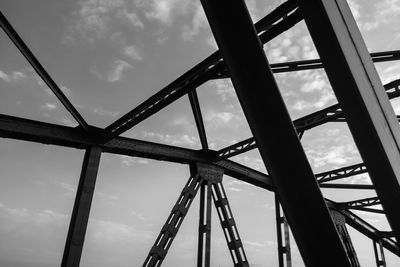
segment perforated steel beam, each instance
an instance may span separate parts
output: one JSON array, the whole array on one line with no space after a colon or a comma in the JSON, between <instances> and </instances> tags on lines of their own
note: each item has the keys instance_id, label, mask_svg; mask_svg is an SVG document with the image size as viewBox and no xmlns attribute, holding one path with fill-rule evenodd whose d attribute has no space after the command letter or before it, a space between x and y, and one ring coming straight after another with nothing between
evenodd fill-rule
<instances>
[{"instance_id":1,"label":"perforated steel beam","mask_svg":"<svg viewBox=\"0 0 400 267\"><path fill-rule=\"evenodd\" d=\"M345 118L341 108L338 104L333 105L305 116L297 119L293 121L295 127L298 132L302 132L324 124L328 122L345 122ZM257 146L255 139L252 137L222 149L218 151L218 156L220 159L224 159L249 151L256 148ZM400 96L400 79L398 79L384 85L386 91L389 98L392 99Z\"/></svg>"},{"instance_id":2,"label":"perforated steel beam","mask_svg":"<svg viewBox=\"0 0 400 267\"><path fill-rule=\"evenodd\" d=\"M89 218L90 210L100 161L101 153L101 147L94 146L87 149L84 157L81 174L78 186L68 232L61 265L63 267L79 267L85 236L87 226Z\"/></svg>"},{"instance_id":3,"label":"perforated steel beam","mask_svg":"<svg viewBox=\"0 0 400 267\"><path fill-rule=\"evenodd\" d=\"M274 182L276 189L306 266L350 266L349 262L307 159L277 86L260 42L252 23L244 1L215 0L201 0L202 4L216 40L231 74L234 87L252 132L259 147L260 153Z\"/></svg>"},{"instance_id":4,"label":"perforated steel beam","mask_svg":"<svg viewBox=\"0 0 400 267\"><path fill-rule=\"evenodd\" d=\"M400 240L400 215L398 211L398 203L400 203L400 128L393 110L372 61L347 2L343 0L300 0L299 4L309 31L320 56L333 89L344 112L349 127L359 151L368 169L370 176L383 207L386 212L389 223L393 230L397 239Z\"/></svg>"},{"instance_id":5,"label":"perforated steel beam","mask_svg":"<svg viewBox=\"0 0 400 267\"><path fill-rule=\"evenodd\" d=\"M277 63L270 64L271 69L273 73L281 73L299 71L315 69L320 69L324 67L322 61L319 59L313 59L307 60L296 61ZM386 51L370 53L372 60L377 63L381 62L394 61L400 59L400 52L398 49L393 51ZM223 71L218 74L219 75L213 79L229 78L230 76L228 69L224 68Z\"/></svg>"}]
</instances>

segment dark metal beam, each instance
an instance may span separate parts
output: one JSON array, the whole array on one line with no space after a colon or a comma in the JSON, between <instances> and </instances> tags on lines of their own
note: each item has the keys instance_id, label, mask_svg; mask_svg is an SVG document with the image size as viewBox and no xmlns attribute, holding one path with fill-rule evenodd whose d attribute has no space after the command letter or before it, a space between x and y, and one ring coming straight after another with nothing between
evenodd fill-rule
<instances>
[{"instance_id":1,"label":"dark metal beam","mask_svg":"<svg viewBox=\"0 0 400 267\"><path fill-rule=\"evenodd\" d=\"M270 65L273 73L281 73L299 71L316 69L320 69L324 67L322 61L319 59L312 59L310 60L292 61L290 62L274 63ZM400 59L400 50L395 50L391 51L387 51L370 53L372 60L377 63L398 60ZM230 76L229 70L225 68L215 77L212 79L222 79L229 78Z\"/></svg>"},{"instance_id":2,"label":"dark metal beam","mask_svg":"<svg viewBox=\"0 0 400 267\"><path fill-rule=\"evenodd\" d=\"M79 129L30 120L6 115L0 115L0 137L13 139L74 148L81 149L85 149L97 144L102 147L103 152L121 155L133 156L179 163L204 162L211 163L215 156L216 151L199 151L149 142L127 138L119 137L115 138L104 144L98 144L91 136ZM221 160L212 164L223 168L226 174L243 181L272 191L272 183L270 178L264 174L242 165L228 160ZM98 131L102 129L93 129L92 131Z\"/></svg>"},{"instance_id":3,"label":"dark metal beam","mask_svg":"<svg viewBox=\"0 0 400 267\"><path fill-rule=\"evenodd\" d=\"M322 184L323 183L335 180L351 177L355 175L356 175L368 172L366 167L364 163L361 163L353 165L321 173L315 175L317 179L318 183Z\"/></svg>"},{"instance_id":4,"label":"dark metal beam","mask_svg":"<svg viewBox=\"0 0 400 267\"><path fill-rule=\"evenodd\" d=\"M338 205L341 209L347 209L352 208L365 207L370 206L377 205L381 204L379 198L377 197L370 197L372 198L368 198L351 201L345 202L339 202Z\"/></svg>"},{"instance_id":5,"label":"dark metal beam","mask_svg":"<svg viewBox=\"0 0 400 267\"><path fill-rule=\"evenodd\" d=\"M375 213L382 214L386 214L384 210L377 209L371 208L354 207L353 207L349 208L349 209L361 211Z\"/></svg>"},{"instance_id":6,"label":"dark metal beam","mask_svg":"<svg viewBox=\"0 0 400 267\"><path fill-rule=\"evenodd\" d=\"M309 31L323 63L328 77L338 100L345 114L346 120L362 158L368 169L370 176L383 207L386 212L389 223L395 234L396 238L400 241L400 215L398 211L398 203L400 203L400 128L392 107L383 87L346 0L300 0L299 4Z\"/></svg>"},{"instance_id":7,"label":"dark metal beam","mask_svg":"<svg viewBox=\"0 0 400 267\"><path fill-rule=\"evenodd\" d=\"M234 87L252 132L258 145L263 160L270 174L274 179L274 184L304 261L307 266L350 266L350 264L319 188L279 91L260 42L253 25L244 1L215 0L201 0L203 7L215 38L231 74Z\"/></svg>"},{"instance_id":8,"label":"dark metal beam","mask_svg":"<svg viewBox=\"0 0 400 267\"><path fill-rule=\"evenodd\" d=\"M376 188L372 185L364 184L345 184L327 183L322 183L321 185L320 183L320 188L324 188L341 189L360 189L373 190Z\"/></svg>"},{"instance_id":9,"label":"dark metal beam","mask_svg":"<svg viewBox=\"0 0 400 267\"><path fill-rule=\"evenodd\" d=\"M400 257L400 249L397 243L394 241L384 233L383 233L365 221L355 214L350 211L346 210L341 210L337 207L337 203L327 199L327 203L329 206L334 208L340 213L346 217L346 223L356 230L369 238L373 240L381 240L384 247L394 254Z\"/></svg>"},{"instance_id":10,"label":"dark metal beam","mask_svg":"<svg viewBox=\"0 0 400 267\"><path fill-rule=\"evenodd\" d=\"M329 122L344 122L345 118L341 108L338 104L333 105L300 118L293 121L297 131L302 132ZM220 159L224 159L246 152L251 150L257 147L256 143L253 137L252 137L233 145L229 146L218 151L218 156ZM400 96L400 79L398 79L384 85L386 91L389 98L392 99Z\"/></svg>"},{"instance_id":11,"label":"dark metal beam","mask_svg":"<svg viewBox=\"0 0 400 267\"><path fill-rule=\"evenodd\" d=\"M212 77L216 75L224 68L224 64L221 53L217 51L191 69L157 93L110 125L106 129L104 139L106 141L115 137L126 131L163 108L210 79ZM300 21L301 19L298 13L291 14L297 7L296 1L291 0L284 3L265 17L255 24L256 29L261 33L260 37L264 43L274 38Z\"/></svg>"},{"instance_id":12,"label":"dark metal beam","mask_svg":"<svg viewBox=\"0 0 400 267\"><path fill-rule=\"evenodd\" d=\"M71 103L58 86L36 58L21 38L8 21L0 11L0 25L4 31L27 60L32 66L37 73L47 85L68 111L74 118L78 123L84 130L89 131L89 126L83 118Z\"/></svg>"},{"instance_id":13,"label":"dark metal beam","mask_svg":"<svg viewBox=\"0 0 400 267\"><path fill-rule=\"evenodd\" d=\"M198 130L198 132L202 147L204 150L208 150L208 144L203 120L200 106L197 94L196 89L195 89L188 92L188 95L190 103L195 120L196 125Z\"/></svg>"},{"instance_id":14,"label":"dark metal beam","mask_svg":"<svg viewBox=\"0 0 400 267\"><path fill-rule=\"evenodd\" d=\"M90 210L100 161L101 153L101 148L94 146L87 149L84 157L81 174L78 186L68 232L62 260L61 267L79 267L85 236L87 226L89 218Z\"/></svg>"}]
</instances>

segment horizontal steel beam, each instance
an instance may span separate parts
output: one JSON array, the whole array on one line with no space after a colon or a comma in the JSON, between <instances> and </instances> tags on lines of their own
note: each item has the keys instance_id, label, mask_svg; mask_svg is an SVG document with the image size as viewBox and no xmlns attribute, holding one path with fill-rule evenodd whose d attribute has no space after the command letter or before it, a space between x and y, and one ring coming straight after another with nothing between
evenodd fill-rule
<instances>
[{"instance_id":1,"label":"horizontal steel beam","mask_svg":"<svg viewBox=\"0 0 400 267\"><path fill-rule=\"evenodd\" d=\"M357 208L362 207L366 207L370 206L377 205L381 204L379 198L377 197L370 197L372 198L368 198L351 201L346 202L342 202L338 203L338 206L342 209Z\"/></svg>"},{"instance_id":2,"label":"horizontal steel beam","mask_svg":"<svg viewBox=\"0 0 400 267\"><path fill-rule=\"evenodd\" d=\"M154 95L107 127L106 126L104 140L107 141L121 134L168 105L202 84L207 81L212 77L218 74L224 67L224 63L220 52L217 51L211 55ZM256 29L260 32L260 38L265 42L269 41L293 26L301 20L298 14L290 14L297 8L296 1L287 1L255 24Z\"/></svg>"},{"instance_id":3,"label":"horizontal steel beam","mask_svg":"<svg viewBox=\"0 0 400 267\"><path fill-rule=\"evenodd\" d=\"M316 69L320 69L324 67L322 61L319 59L313 59L309 60L294 61L279 63L274 63L270 65L273 73L281 73L299 71L309 70ZM375 63L391 61L398 60L400 59L400 50L395 50L391 51L375 52L370 54L372 59ZM216 76L212 79L221 79L230 78L230 72L225 68Z\"/></svg>"},{"instance_id":4,"label":"horizontal steel beam","mask_svg":"<svg viewBox=\"0 0 400 267\"><path fill-rule=\"evenodd\" d=\"M367 169L364 163L360 163L354 165L348 166L341 168L325 172L317 174L316 175L317 180L320 184L323 183L331 181L350 177L356 175L364 173L368 172L367 171Z\"/></svg>"},{"instance_id":5,"label":"horizontal steel beam","mask_svg":"<svg viewBox=\"0 0 400 267\"><path fill-rule=\"evenodd\" d=\"M71 103L58 86L36 58L21 38L8 21L0 11L0 26L31 65L37 73L47 85L68 111L74 118L78 123L84 130L89 131L89 126L83 118Z\"/></svg>"},{"instance_id":6,"label":"horizontal steel beam","mask_svg":"<svg viewBox=\"0 0 400 267\"><path fill-rule=\"evenodd\" d=\"M5 115L0 115L0 137L13 139L74 148L81 149L86 149L94 145L99 145L95 138L78 128L74 128L36 121ZM200 151L153 143L129 138L117 137L104 144L100 145L103 152L121 155L132 156L178 163L205 162L211 163L213 158L215 158L215 151ZM264 174L234 162L227 160L221 160L212 164L223 168L226 174L243 181L272 191L272 183L269 177ZM99 131L101 136L101 129L93 128L92 132Z\"/></svg>"},{"instance_id":7,"label":"horizontal steel beam","mask_svg":"<svg viewBox=\"0 0 400 267\"><path fill-rule=\"evenodd\" d=\"M320 188L324 188L341 189L359 189L364 190L362 189L371 190L375 190L375 189L373 185L363 184L345 184L327 183L322 183L324 184L320 184Z\"/></svg>"},{"instance_id":8,"label":"horizontal steel beam","mask_svg":"<svg viewBox=\"0 0 400 267\"><path fill-rule=\"evenodd\" d=\"M302 132L329 122L339 121L344 123L345 118L343 113L339 105L336 104L315 112L308 115L295 120L293 122L297 131ZM224 159L249 151L257 147L257 145L253 137L247 139L240 142L219 150L217 154L219 159ZM384 85L386 91L389 98L392 99L400 96L400 79L398 79Z\"/></svg>"}]
</instances>

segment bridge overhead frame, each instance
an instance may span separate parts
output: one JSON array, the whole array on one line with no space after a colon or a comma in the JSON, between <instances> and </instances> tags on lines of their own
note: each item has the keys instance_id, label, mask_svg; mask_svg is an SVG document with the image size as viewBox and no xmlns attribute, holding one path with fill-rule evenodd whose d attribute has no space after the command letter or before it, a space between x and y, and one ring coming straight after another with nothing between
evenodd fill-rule
<instances>
[{"instance_id":1,"label":"bridge overhead frame","mask_svg":"<svg viewBox=\"0 0 400 267\"><path fill-rule=\"evenodd\" d=\"M0 114L0 137L79 149L86 151L61 267L79 265L101 153L108 153L153 159L189 165L204 163L220 168L227 175L278 194L306 266L323 266L319 264L328 257L335 260L332 266L351 266L342 248L327 208L334 209L345 217L347 224L371 239L374 243L400 257L400 220L396 203L400 203L400 131L398 120L391 109L389 100L400 96L400 80L393 81L383 87L371 62L380 62L400 59L400 51L386 51L370 54L367 50L345 0L288 0L252 26L244 1L221 1L201 0L221 51L217 51L157 93L104 129L89 125L69 101L1 12L0 17L0 26L77 122L79 126L74 128L36 121ZM304 193L311 196L300 203L311 216L322 218L323 236L316 237L311 234L316 229L300 222L290 190L285 187L285 175L280 169L279 151L275 151L262 129L263 117L250 108L255 101L246 90L250 84L247 80L259 76L270 95L254 91L260 103L279 99L280 95L272 74L318 68L324 68L340 103L293 121L286 115L285 125L276 124L277 136L285 134L298 152L292 154L292 162L306 178L298 184ZM209 149L196 89L208 80L231 78L252 130L253 137L218 151ZM328 122L343 122L348 123L364 162L354 165L313 175L301 146L297 135ZM122 137L120 135L175 101L188 94L202 146L201 150L187 149ZM322 59L269 64L262 50L263 45L304 19ZM378 197L338 203L323 198L320 188L356 189L376 190ZM227 158L255 149L259 149L271 176L234 162ZM350 211L354 209L385 214L392 229L389 233L381 232ZM363 173L369 173L374 185L355 185L330 183L336 180L345 179ZM229 16L239 17L234 33L227 30L231 22L218 13L228 11ZM242 74L239 66L250 55L257 64L248 64L251 75ZM285 105L275 104L267 107L285 114ZM328 241L330 249L319 248L314 244L321 244L322 238ZM246 47L245 57L240 58L235 51L239 47ZM382 204L382 211L365 207ZM377 154L382 161L376 161Z\"/></svg>"}]
</instances>

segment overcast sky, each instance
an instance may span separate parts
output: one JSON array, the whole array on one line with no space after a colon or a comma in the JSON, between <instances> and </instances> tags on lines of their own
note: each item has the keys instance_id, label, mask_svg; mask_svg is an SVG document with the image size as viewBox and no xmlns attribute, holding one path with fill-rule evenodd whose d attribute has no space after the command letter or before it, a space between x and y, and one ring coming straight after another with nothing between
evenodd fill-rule
<instances>
[{"instance_id":1,"label":"overcast sky","mask_svg":"<svg viewBox=\"0 0 400 267\"><path fill-rule=\"evenodd\" d=\"M216 45L198 0L1 0L0 9L50 74L89 124L101 127L105 127L171 82L217 49ZM0 139L0 265L6 267L58 266L60 262L83 157L83 151L5 139ZM142 264L189 176L188 166L103 153L81 263L83 267L138 266ZM63 125L73 126L77 124L17 50L1 30L0 37L0 113ZM225 176L224 183L250 265L268 267L277 266L277 256L273 194ZM218 149L250 137L252 137L229 79L209 82L197 88L210 147ZM200 150L200 143L188 100L185 96L124 134L129 137ZM350 0L350 5L370 52L400 49L400 0ZM302 142L310 163L316 173L362 162L347 126L342 123L330 123L305 132ZM291 116L295 119L337 102L323 70L314 70L275 75ZM267 57L271 63L318 58L305 24L301 22L265 46ZM193 204L162 266L195 266L197 246L198 199ZM212 266L232 266L230 256L214 209L212 240ZM371 241L349 228L362 266L375 266ZM247 0L247 5L255 22L284 1ZM325 196L338 202L376 195L373 191L348 191L343 190L323 190ZM393 62L376 64L383 83L399 78L400 63ZM264 172L265 168L256 150L232 158L237 162ZM387 222L382 215L357 213L380 230L388 230ZM342 182L355 183L370 183L368 175L361 175ZM294 266L304 266L292 239ZM400 260L387 252L388 266L397 266ZM400 114L400 105L394 99L393 104L396 114Z\"/></svg>"}]
</instances>

